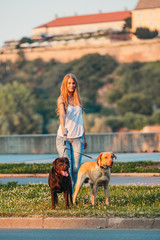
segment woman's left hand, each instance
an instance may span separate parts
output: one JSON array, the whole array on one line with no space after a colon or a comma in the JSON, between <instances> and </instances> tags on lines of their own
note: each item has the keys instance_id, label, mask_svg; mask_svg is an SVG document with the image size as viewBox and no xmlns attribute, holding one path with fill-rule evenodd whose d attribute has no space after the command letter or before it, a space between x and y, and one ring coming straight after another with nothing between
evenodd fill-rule
<instances>
[{"instance_id":1,"label":"woman's left hand","mask_svg":"<svg viewBox=\"0 0 160 240\"><path fill-rule=\"evenodd\" d=\"M84 143L84 149L86 149L88 145L86 141Z\"/></svg>"}]
</instances>

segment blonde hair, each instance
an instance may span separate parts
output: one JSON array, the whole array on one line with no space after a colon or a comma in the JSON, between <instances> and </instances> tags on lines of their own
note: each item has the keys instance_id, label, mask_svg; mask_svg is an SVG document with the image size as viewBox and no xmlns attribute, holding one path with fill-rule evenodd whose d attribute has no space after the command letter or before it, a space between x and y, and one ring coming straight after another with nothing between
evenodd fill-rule
<instances>
[{"instance_id":1,"label":"blonde hair","mask_svg":"<svg viewBox=\"0 0 160 240\"><path fill-rule=\"evenodd\" d=\"M63 79L61 86L61 93L57 101L57 111L56 111L59 116L59 109L58 100L61 98L63 98L63 102L64 102L65 109L67 109L68 105L68 93L67 84L69 79L72 78L75 82L76 83L75 90L73 94L74 101L76 105L79 105L82 109L82 104L79 93L79 87L77 79L74 74L70 73L66 75L65 76Z\"/></svg>"}]
</instances>

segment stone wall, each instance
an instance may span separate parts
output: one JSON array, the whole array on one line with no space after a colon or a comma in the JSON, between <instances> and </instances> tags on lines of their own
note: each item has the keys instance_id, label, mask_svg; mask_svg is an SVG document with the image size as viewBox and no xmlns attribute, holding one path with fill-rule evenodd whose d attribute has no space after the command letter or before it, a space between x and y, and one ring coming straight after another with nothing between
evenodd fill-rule
<instances>
[{"instance_id":1,"label":"stone wall","mask_svg":"<svg viewBox=\"0 0 160 240\"><path fill-rule=\"evenodd\" d=\"M105 39L103 41L91 39L90 41L82 42L76 42L68 44L60 44L48 47L32 48L28 49L24 49L24 54L27 60L33 60L37 58L41 58L45 61L49 61L49 60L53 59L57 60L61 62L68 62L73 60L78 59L87 54L98 53L102 55L108 54L114 57L117 61L122 62L127 62L138 61L142 62L159 61L160 59L159 48L160 50L160 39L146 40L127 41L119 42L109 42L109 40ZM18 55L17 54L18 50L17 49L3 52L1 49L0 60L4 62L8 60L15 61Z\"/></svg>"},{"instance_id":2,"label":"stone wall","mask_svg":"<svg viewBox=\"0 0 160 240\"><path fill-rule=\"evenodd\" d=\"M160 133L142 133L136 132L138 133L115 133L93 134L86 134L88 146L87 150L84 151L87 153L99 153L105 151L112 151L116 153L131 152L149 152L160 151ZM0 154L48 154L57 153L56 148L56 134L47 134L45 135L20 135L4 136L0 136Z\"/></svg>"}]
</instances>

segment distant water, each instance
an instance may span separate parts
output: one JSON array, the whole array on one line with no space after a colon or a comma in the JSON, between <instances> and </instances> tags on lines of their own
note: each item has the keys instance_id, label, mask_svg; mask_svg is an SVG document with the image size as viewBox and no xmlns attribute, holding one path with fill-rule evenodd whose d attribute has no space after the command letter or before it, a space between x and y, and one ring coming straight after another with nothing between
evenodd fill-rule
<instances>
[{"instance_id":1,"label":"distant water","mask_svg":"<svg viewBox=\"0 0 160 240\"><path fill-rule=\"evenodd\" d=\"M54 159L58 157L58 154L35 154L17 155L18 154L9 155L5 154L7 155L0 155L0 163L51 163ZM115 161L124 162L143 161L160 161L160 153L118 153L116 154L117 158ZM89 156L93 158L94 159L90 159L85 156L82 156L82 163L88 161L95 161L99 154L100 153L96 153L92 154L92 153L90 154L86 154Z\"/></svg>"}]
</instances>

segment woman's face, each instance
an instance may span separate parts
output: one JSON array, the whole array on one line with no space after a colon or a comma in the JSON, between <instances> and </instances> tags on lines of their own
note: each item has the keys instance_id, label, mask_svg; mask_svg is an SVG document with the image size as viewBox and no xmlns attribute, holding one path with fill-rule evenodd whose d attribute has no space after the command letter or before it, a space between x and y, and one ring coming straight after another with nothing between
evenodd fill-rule
<instances>
[{"instance_id":1,"label":"woman's face","mask_svg":"<svg viewBox=\"0 0 160 240\"><path fill-rule=\"evenodd\" d=\"M73 93L74 93L76 86L76 82L71 78L69 78L67 84L67 88L68 92Z\"/></svg>"}]
</instances>

